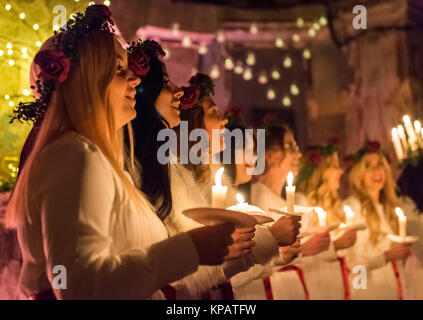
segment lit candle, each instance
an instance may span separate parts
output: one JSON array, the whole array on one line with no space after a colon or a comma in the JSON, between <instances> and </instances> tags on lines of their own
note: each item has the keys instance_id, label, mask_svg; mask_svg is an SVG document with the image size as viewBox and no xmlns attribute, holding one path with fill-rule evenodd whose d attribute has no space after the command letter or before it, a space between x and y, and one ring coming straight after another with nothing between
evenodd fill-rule
<instances>
[{"instance_id":1,"label":"lit candle","mask_svg":"<svg viewBox=\"0 0 423 320\"><path fill-rule=\"evenodd\" d=\"M316 207L315 210L318 216L319 224L321 227L325 227L326 225L326 219L327 215L326 211L325 211L321 208L320 207Z\"/></svg>"},{"instance_id":2,"label":"lit candle","mask_svg":"<svg viewBox=\"0 0 423 320\"><path fill-rule=\"evenodd\" d=\"M351 225L353 224L354 214L353 210L347 205L346 204L343 208L346 215L346 223L347 225Z\"/></svg>"},{"instance_id":3,"label":"lit candle","mask_svg":"<svg viewBox=\"0 0 423 320\"><path fill-rule=\"evenodd\" d=\"M423 142L421 134L421 131L422 129L420 121L416 120L415 122L414 120L414 126L417 138L418 144L419 142L420 147L423 147Z\"/></svg>"},{"instance_id":4,"label":"lit candle","mask_svg":"<svg viewBox=\"0 0 423 320\"><path fill-rule=\"evenodd\" d=\"M404 160L404 155L399 136L397 128L393 128L392 131L392 140L396 154L398 160L401 161L403 158Z\"/></svg>"},{"instance_id":5,"label":"lit candle","mask_svg":"<svg viewBox=\"0 0 423 320\"><path fill-rule=\"evenodd\" d=\"M232 210L239 211L246 213L248 212L249 206L247 202L246 203L243 197L240 193L237 193L236 198L238 202L238 204L234 206L232 206L226 209Z\"/></svg>"},{"instance_id":6,"label":"lit candle","mask_svg":"<svg viewBox=\"0 0 423 320\"><path fill-rule=\"evenodd\" d=\"M398 125L397 128L398 134L403 146L403 150L405 150L405 157L407 157L408 145L405 134L404 127L402 125Z\"/></svg>"},{"instance_id":7,"label":"lit candle","mask_svg":"<svg viewBox=\"0 0 423 320\"><path fill-rule=\"evenodd\" d=\"M416 150L417 149L416 140L417 140L415 132L409 116L407 115L406 114L403 118L403 120L408 137L408 141L410 145L412 151Z\"/></svg>"},{"instance_id":8,"label":"lit candle","mask_svg":"<svg viewBox=\"0 0 423 320\"><path fill-rule=\"evenodd\" d=\"M406 236L406 229L407 219L402 210L398 207L395 210L399 220L399 235L401 238L405 238Z\"/></svg>"},{"instance_id":9,"label":"lit candle","mask_svg":"<svg viewBox=\"0 0 423 320\"><path fill-rule=\"evenodd\" d=\"M215 178L215 185L212 186L212 207L217 208L224 208L226 203L227 187L222 185L222 175L225 167L221 167L216 173Z\"/></svg>"},{"instance_id":10,"label":"lit candle","mask_svg":"<svg viewBox=\"0 0 423 320\"><path fill-rule=\"evenodd\" d=\"M291 172L289 172L287 178L287 182L288 186L286 188L286 193L287 205L288 213L295 213L294 209L295 201L295 191L296 187L294 186L293 185L293 178L294 180L293 173Z\"/></svg>"}]
</instances>

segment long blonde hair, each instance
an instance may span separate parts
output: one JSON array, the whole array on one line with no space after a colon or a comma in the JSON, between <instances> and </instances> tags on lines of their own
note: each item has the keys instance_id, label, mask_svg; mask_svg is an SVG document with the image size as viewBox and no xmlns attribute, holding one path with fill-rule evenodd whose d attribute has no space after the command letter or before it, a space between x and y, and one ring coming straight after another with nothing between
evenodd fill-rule
<instances>
[{"instance_id":1,"label":"long blonde hair","mask_svg":"<svg viewBox=\"0 0 423 320\"><path fill-rule=\"evenodd\" d=\"M315 167L311 175L298 183L298 189L306 195L309 205L314 206L318 206L324 209L327 213L327 221L329 225L345 222L345 216L342 205L342 201L337 190L333 190L330 186L325 174L327 169L331 168L335 161L336 152L324 157L320 164ZM300 170L303 170L306 163L302 160Z\"/></svg>"},{"instance_id":2,"label":"long blonde hair","mask_svg":"<svg viewBox=\"0 0 423 320\"><path fill-rule=\"evenodd\" d=\"M370 241L374 244L376 244L380 236L383 236L380 230L380 226L381 222L375 205L368 194L364 182L364 175L366 168L367 157L373 153L368 153L362 157L362 159L352 167L349 177L351 185L353 189L353 193L357 197L361 204L361 210L366 220L370 233ZM385 173L386 180L383 188L380 193L380 200L383 206L385 218L386 218L393 232L398 232L398 221L395 212L395 208L398 204L398 199L395 190L395 183L391 173L391 169L385 157L379 153L374 153L378 155Z\"/></svg>"},{"instance_id":3,"label":"long blonde hair","mask_svg":"<svg viewBox=\"0 0 423 320\"><path fill-rule=\"evenodd\" d=\"M69 75L66 81L58 85L54 92L33 149L27 160L12 194L6 213L6 225L14 228L29 219L29 202L30 198L29 189L31 182L31 171L36 161L37 157L44 148L63 134L72 131L79 133L98 146L109 162L121 180L130 198L138 207L146 203L141 194L124 172L124 164L129 163L126 154L132 154L133 143L129 152L125 152L123 137L123 128L117 128L113 108L110 97L110 85L115 76L117 63L116 41L121 41L117 36L103 31L94 31L86 34L78 43L79 57L79 63L71 67ZM133 141L130 129L129 131L130 141Z\"/></svg>"}]
</instances>

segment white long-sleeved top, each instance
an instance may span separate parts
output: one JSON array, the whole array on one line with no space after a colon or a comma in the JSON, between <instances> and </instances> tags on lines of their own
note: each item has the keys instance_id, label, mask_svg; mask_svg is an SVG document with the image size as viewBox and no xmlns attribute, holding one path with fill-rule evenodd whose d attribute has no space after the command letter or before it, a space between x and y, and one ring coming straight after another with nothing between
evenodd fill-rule
<instances>
[{"instance_id":1,"label":"white long-sleeved top","mask_svg":"<svg viewBox=\"0 0 423 320\"><path fill-rule=\"evenodd\" d=\"M187 277L182 281L185 285L189 298L199 298L201 293L228 279L233 275L247 270L255 264L266 263L277 254L278 247L277 242L270 233L269 229L257 226L255 239L256 245L252 250L252 254L242 258L227 261L221 266L214 267L200 266L197 272ZM172 201L173 210L167 218L165 222L170 234L177 234L198 227L202 225L187 217L182 213L185 209L203 207L210 207L211 203L211 184L200 184L196 182L191 171L179 164L175 164L170 166ZM235 196L236 192L229 182L229 178L224 175L223 182L228 188L227 206L235 204ZM219 166L215 165L211 165L211 176L213 177Z\"/></svg>"},{"instance_id":2,"label":"white long-sleeved top","mask_svg":"<svg viewBox=\"0 0 423 320\"><path fill-rule=\"evenodd\" d=\"M380 228L380 232L384 234L374 245L370 240L370 234L366 219L362 211L362 207L360 202L354 195L345 200L345 204L349 205L355 214L353 223L365 224L367 229L357 233L357 240L355 244L347 253L348 264L353 271L356 266L364 267L367 274L367 289L362 289L353 283L359 284L363 282L357 280L354 283L354 277L361 275L361 273L351 274L351 299L363 299L394 300L399 298L398 293L398 287L392 264L385 260L385 252L391 248L392 243L387 236L389 234L394 234L385 216L383 206L379 204L376 208L381 222ZM404 270L402 261L396 261L399 271L404 293L409 291L404 276Z\"/></svg>"},{"instance_id":3,"label":"white long-sleeved top","mask_svg":"<svg viewBox=\"0 0 423 320\"><path fill-rule=\"evenodd\" d=\"M163 299L164 295L159 289L197 270L199 260L195 247L190 237L185 233L169 238L165 227L145 200L145 207L137 209L126 193L119 178L99 148L87 139L76 133L70 132L63 135L47 146L38 156L31 172L29 211L30 222L24 222L18 229L18 236L23 256L23 264L20 281L21 288L28 297L50 288L55 276L52 271L55 266L61 265L66 268L66 289L54 289L56 297L60 299Z\"/></svg>"}]
</instances>

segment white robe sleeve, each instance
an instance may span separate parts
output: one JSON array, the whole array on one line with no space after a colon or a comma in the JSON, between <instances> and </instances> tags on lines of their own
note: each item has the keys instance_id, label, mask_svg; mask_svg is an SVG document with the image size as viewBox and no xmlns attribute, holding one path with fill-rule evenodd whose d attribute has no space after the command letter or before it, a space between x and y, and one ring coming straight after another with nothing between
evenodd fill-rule
<instances>
[{"instance_id":1,"label":"white robe sleeve","mask_svg":"<svg viewBox=\"0 0 423 320\"><path fill-rule=\"evenodd\" d=\"M61 265L65 266L67 274L67 289L54 289L56 296L61 299L147 299L156 291L168 283L175 281L195 271L198 265L198 255L191 239L187 234L181 234L144 248L131 248L117 254L111 254L111 240L109 233L111 226L111 212L115 198L115 183L111 172L100 152L87 145L73 142L41 153L39 161L39 170L34 178L33 197L39 204L40 219L44 252L49 282L53 283L55 276L52 272L54 266Z\"/></svg>"}]
</instances>

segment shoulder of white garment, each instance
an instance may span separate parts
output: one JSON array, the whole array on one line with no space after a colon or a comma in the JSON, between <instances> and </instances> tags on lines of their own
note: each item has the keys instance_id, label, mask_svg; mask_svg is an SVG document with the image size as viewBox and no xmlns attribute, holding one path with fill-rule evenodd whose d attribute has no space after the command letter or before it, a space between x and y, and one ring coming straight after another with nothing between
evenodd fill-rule
<instances>
[{"instance_id":1,"label":"shoulder of white garment","mask_svg":"<svg viewBox=\"0 0 423 320\"><path fill-rule=\"evenodd\" d=\"M304 193L300 192L296 192L295 197L295 204L301 206L309 206L307 197Z\"/></svg>"}]
</instances>

